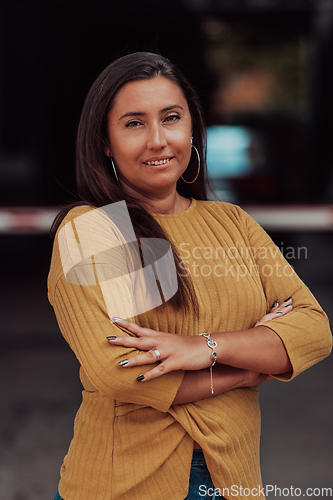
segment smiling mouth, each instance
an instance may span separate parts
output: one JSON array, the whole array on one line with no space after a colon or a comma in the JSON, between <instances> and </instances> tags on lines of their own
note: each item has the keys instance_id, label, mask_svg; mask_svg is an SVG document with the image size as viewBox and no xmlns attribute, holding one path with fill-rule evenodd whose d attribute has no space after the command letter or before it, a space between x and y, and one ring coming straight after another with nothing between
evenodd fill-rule
<instances>
[{"instance_id":1,"label":"smiling mouth","mask_svg":"<svg viewBox=\"0 0 333 500\"><path fill-rule=\"evenodd\" d=\"M157 166L165 164L169 162L172 158L167 158L167 159L151 161L148 161L144 162L144 164L149 165Z\"/></svg>"}]
</instances>

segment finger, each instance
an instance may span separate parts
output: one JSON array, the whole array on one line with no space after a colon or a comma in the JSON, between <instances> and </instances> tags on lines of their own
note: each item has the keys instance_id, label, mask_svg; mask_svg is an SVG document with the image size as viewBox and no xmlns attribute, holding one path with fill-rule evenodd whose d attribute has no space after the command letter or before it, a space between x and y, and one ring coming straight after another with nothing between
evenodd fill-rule
<instances>
[{"instance_id":1,"label":"finger","mask_svg":"<svg viewBox=\"0 0 333 500\"><path fill-rule=\"evenodd\" d=\"M270 312L273 312L278 309L287 305L291 305L292 303L292 297L289 297L289 298L285 300L280 304L278 300L275 301L272 306L270 310Z\"/></svg>"},{"instance_id":2,"label":"finger","mask_svg":"<svg viewBox=\"0 0 333 500\"><path fill-rule=\"evenodd\" d=\"M122 335L120 336L111 336L107 337L108 342L109 341L110 345L117 345L125 347L131 347L138 348L140 344L140 339L138 338L127 336Z\"/></svg>"},{"instance_id":3,"label":"finger","mask_svg":"<svg viewBox=\"0 0 333 500\"><path fill-rule=\"evenodd\" d=\"M156 363L159 359L158 355L156 353L157 350L152 349L144 353L141 353L129 359L126 359L119 362L119 365L123 367L131 367L144 365Z\"/></svg>"},{"instance_id":4,"label":"finger","mask_svg":"<svg viewBox=\"0 0 333 500\"><path fill-rule=\"evenodd\" d=\"M134 337L126 336L120 335L122 336L113 336L107 337L107 339L111 345L115 345L132 348L135 348L141 351L148 351L156 347L156 339L149 337Z\"/></svg>"},{"instance_id":5,"label":"finger","mask_svg":"<svg viewBox=\"0 0 333 500\"><path fill-rule=\"evenodd\" d=\"M275 318L284 314L289 311L286 311L283 309L280 308L275 310L270 310L270 312L262 318L261 319L260 321L265 320L267 320L267 318L272 319L270 318Z\"/></svg>"},{"instance_id":6,"label":"finger","mask_svg":"<svg viewBox=\"0 0 333 500\"><path fill-rule=\"evenodd\" d=\"M262 318L256 322L255 326L259 326L270 320L273 320L278 318L281 317L289 312L290 312L290 308L283 308L285 309L280 309L269 313Z\"/></svg>"},{"instance_id":7,"label":"finger","mask_svg":"<svg viewBox=\"0 0 333 500\"><path fill-rule=\"evenodd\" d=\"M284 314L282 315L286 314L292 310L293 306L293 304L292 303L284 304L284 303L274 312L276 313L278 313L276 312Z\"/></svg>"},{"instance_id":8,"label":"finger","mask_svg":"<svg viewBox=\"0 0 333 500\"><path fill-rule=\"evenodd\" d=\"M279 306L280 308L280 305L278 301L275 301L272 306L269 312L270 313L274 312Z\"/></svg>"},{"instance_id":9,"label":"finger","mask_svg":"<svg viewBox=\"0 0 333 500\"><path fill-rule=\"evenodd\" d=\"M286 312L290 312L293 306L292 302L292 298L290 298L288 299L280 304L280 305L276 307L274 311L270 311L273 312L282 312L284 315Z\"/></svg>"},{"instance_id":10,"label":"finger","mask_svg":"<svg viewBox=\"0 0 333 500\"><path fill-rule=\"evenodd\" d=\"M140 326L130 322L117 317L113 317L112 320L116 325L122 329L127 330L132 333L133 333L139 337L142 332L143 328L140 327Z\"/></svg>"},{"instance_id":11,"label":"finger","mask_svg":"<svg viewBox=\"0 0 333 500\"><path fill-rule=\"evenodd\" d=\"M145 382L159 377L171 371L172 371L172 367L168 365L167 361L164 361L155 367L151 370L141 375L137 378L137 381L141 382Z\"/></svg>"},{"instance_id":12,"label":"finger","mask_svg":"<svg viewBox=\"0 0 333 500\"><path fill-rule=\"evenodd\" d=\"M287 314L291 310L292 306L293 305L290 305L286 306L280 306L280 308L267 316L271 316L272 314L272 318L280 317Z\"/></svg>"},{"instance_id":13,"label":"finger","mask_svg":"<svg viewBox=\"0 0 333 500\"><path fill-rule=\"evenodd\" d=\"M131 333L133 333L138 337L151 336L155 336L159 334L161 332L156 332L156 331L148 328L144 328L134 323L132 323L126 320L120 319L122 318L113 317L112 319L115 324L119 327L125 331L127 330Z\"/></svg>"}]
</instances>

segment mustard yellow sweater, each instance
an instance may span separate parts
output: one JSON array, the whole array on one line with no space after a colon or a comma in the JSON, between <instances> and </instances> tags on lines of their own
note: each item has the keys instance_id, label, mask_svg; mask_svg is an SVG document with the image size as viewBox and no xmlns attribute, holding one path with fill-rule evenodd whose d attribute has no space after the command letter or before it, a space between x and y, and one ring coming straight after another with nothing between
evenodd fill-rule
<instances>
[{"instance_id":1,"label":"mustard yellow sweater","mask_svg":"<svg viewBox=\"0 0 333 500\"><path fill-rule=\"evenodd\" d=\"M194 439L202 446L215 488L224 489L225 498L241 499L241 488L255 489L248 499L264 498L255 491L261 484L259 457L260 417L257 388L240 388L206 399L182 405L171 405L182 381L183 371L173 372L146 383L137 382L136 377L153 366L124 369L117 364L121 360L136 354L135 350L110 345L105 337L119 334L119 329L109 321L112 316L120 317L130 309L132 300L131 279L125 280L126 264L120 253L112 256L113 261L122 271L120 281L100 279L107 260L107 248L121 246L123 236L113 227L103 210L94 210L90 207L78 207L69 212L56 236L48 284L50 301L54 308L61 331L80 362L80 377L84 388L82 402L75 419L73 439L61 469L60 495L66 500L183 500L187 494ZM204 202L192 200L190 207L181 214L155 216L175 244L194 284L199 303L199 318L166 308L162 314L159 307L143 313L134 319L143 326L184 335L244 330L252 327L271 307L275 300L283 301L292 295L293 311L287 315L265 324L278 334L284 343L293 367L292 378L327 356L331 349L331 337L327 317L307 288L296 275L263 229L247 214L237 206L220 202ZM80 225L81 217L92 211L84 232ZM74 277L69 274L72 268L77 269ZM59 250L59 235L62 228L61 242Z\"/></svg>"}]
</instances>

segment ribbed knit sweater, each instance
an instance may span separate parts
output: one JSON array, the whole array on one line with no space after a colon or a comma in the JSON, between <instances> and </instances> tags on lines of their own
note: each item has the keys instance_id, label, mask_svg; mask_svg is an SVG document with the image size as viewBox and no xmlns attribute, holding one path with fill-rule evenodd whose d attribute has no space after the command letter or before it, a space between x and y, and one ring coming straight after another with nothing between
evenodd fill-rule
<instances>
[{"instance_id":1,"label":"ribbed knit sweater","mask_svg":"<svg viewBox=\"0 0 333 500\"><path fill-rule=\"evenodd\" d=\"M55 241L48 283L50 301L54 308L61 331L80 362L80 377L84 388L82 402L75 419L73 439L61 469L60 494L65 500L183 500L187 495L194 440L202 447L215 488L220 488L226 498L253 500L264 497L260 492L261 479L259 458L260 416L257 388L239 388L195 402L179 405L171 405L184 376L182 371L173 372L151 381L139 384L135 379L154 365L124 369L118 365L118 361L137 354L137 350L110 345L106 336L124 334L109 319L113 316L123 317L134 298L130 279L108 280L105 265L116 265L125 276L128 263L120 251L108 261L107 247L121 248L123 236L117 232L104 212L87 206L71 209L58 231ZM308 289L297 276L264 230L247 214L237 206L220 202L204 202L193 200L190 207L182 213L171 215L154 215L175 245L186 269L191 275L199 303L199 316L165 307L149 310L134 318L139 325L156 330L191 336L203 332L214 333L249 329L270 310L275 300L282 302L291 296L293 300L293 311L283 317L264 323L282 339L293 368L291 376L280 376L281 380L288 380L327 356L331 349L331 337L327 317ZM83 233L80 227L80 216L93 212ZM252 495L241 495L241 488L250 488ZM78 248L85 246L85 254L78 255ZM69 275L72 268L76 270L76 278ZM63 227L62 237L59 245L59 234Z\"/></svg>"}]
</instances>

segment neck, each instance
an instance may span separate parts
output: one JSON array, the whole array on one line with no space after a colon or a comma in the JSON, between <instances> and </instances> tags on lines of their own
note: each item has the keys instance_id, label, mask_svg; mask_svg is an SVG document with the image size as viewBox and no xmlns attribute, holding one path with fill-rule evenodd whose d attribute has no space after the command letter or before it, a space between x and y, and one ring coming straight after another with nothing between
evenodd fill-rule
<instances>
[{"instance_id":1,"label":"neck","mask_svg":"<svg viewBox=\"0 0 333 500\"><path fill-rule=\"evenodd\" d=\"M160 214L175 214L180 213L187 209L191 202L188 198L183 197L176 192L173 196L170 196L162 199L158 199L152 200L151 207L149 211Z\"/></svg>"},{"instance_id":2,"label":"neck","mask_svg":"<svg viewBox=\"0 0 333 500\"><path fill-rule=\"evenodd\" d=\"M182 196L174 189L167 193L159 194L155 193L151 196L144 195L144 194L134 190L130 187L122 183L122 187L124 191L133 196L137 198L144 203L146 210L153 213L162 214L176 214L184 211L189 207L191 202L190 199L186 198Z\"/></svg>"}]
</instances>

